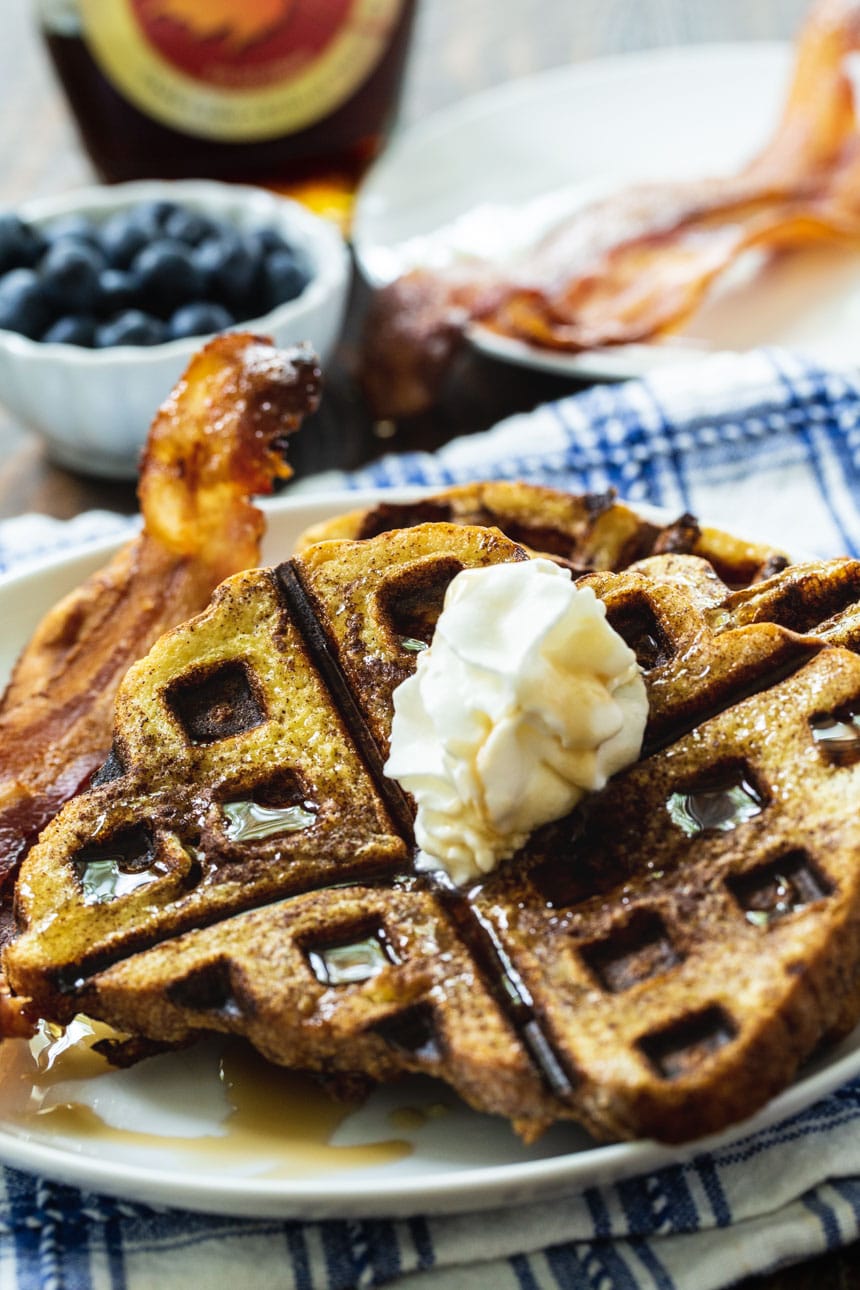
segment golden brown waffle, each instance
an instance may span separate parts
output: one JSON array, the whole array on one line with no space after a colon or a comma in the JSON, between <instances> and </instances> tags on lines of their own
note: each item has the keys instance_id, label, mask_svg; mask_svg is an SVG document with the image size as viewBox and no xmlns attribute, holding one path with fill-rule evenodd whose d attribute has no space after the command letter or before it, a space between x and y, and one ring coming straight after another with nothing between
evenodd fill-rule
<instances>
[{"instance_id":1,"label":"golden brown waffle","mask_svg":"<svg viewBox=\"0 0 860 1290\"><path fill-rule=\"evenodd\" d=\"M117 700L114 751L91 791L77 797L45 833L18 893L18 908L35 933L20 940L15 953L20 974L35 968L40 1001L45 997L47 968L64 985L92 965L146 943L300 890L402 872L408 861L409 812L404 799L384 780L387 801L379 795L380 761L369 735L361 737L345 688L324 673L325 651L292 584L297 570L285 565L279 570L253 570L226 580L204 614L164 636L146 658L129 670ZM436 525L431 550L425 552L422 531L387 534L375 545L350 544L344 555L342 594L345 618L353 619L346 576L378 586L377 558L390 578L400 565L414 570L417 580L455 551L457 568L526 557L521 549L491 531ZM393 683L413 666L415 655L380 621L379 651L390 656Z\"/></svg>"},{"instance_id":2,"label":"golden brown waffle","mask_svg":"<svg viewBox=\"0 0 860 1290\"><path fill-rule=\"evenodd\" d=\"M92 790L74 800L50 831L62 850L75 853L71 863L56 865L53 841L34 863L40 908L62 911L39 932L40 956L68 972L96 959L319 882L372 877L402 867L407 853L363 763L282 602L273 571L255 569L225 581L204 614L163 637L154 651L129 671L118 698L115 750ZM233 804L252 801L287 814L277 836L246 845L230 836L241 828L230 820ZM306 739L310 726L317 735L309 758ZM99 900L99 893L117 888L117 899ZM344 781L350 784L348 803L343 794Z\"/></svg>"},{"instance_id":3,"label":"golden brown waffle","mask_svg":"<svg viewBox=\"0 0 860 1290\"><path fill-rule=\"evenodd\" d=\"M368 539L388 530L429 522L444 522L495 527L530 551L550 556L579 572L594 570L620 570L647 556L667 553L692 554L707 559L727 586L742 587L776 573L789 563L786 553L769 545L750 542L714 528L700 526L696 518L686 513L669 525L656 525L616 499L613 490L600 494L571 494L518 481L493 481L468 484L402 503L381 503L372 508L350 512L309 528L299 539L298 552L324 539Z\"/></svg>"},{"instance_id":4,"label":"golden brown waffle","mask_svg":"<svg viewBox=\"0 0 860 1290\"><path fill-rule=\"evenodd\" d=\"M409 801L381 774L393 688L414 665L416 643L430 637L444 585L460 567L524 558L523 550L492 531L442 524L386 533L368 542L326 543L280 569L243 575L225 584L207 614L165 637L124 683L118 706L116 755L104 781L65 809L24 865L18 895L23 932L6 956L12 984L60 1021L80 1009L149 1039L176 1043L206 1029L247 1035L273 1061L320 1070L358 1070L380 1079L415 1070L443 1076L475 1107L505 1114L529 1137L554 1118L577 1118L600 1137L693 1138L747 1116L786 1083L821 1040L854 1024L860 1014L860 827L855 808L860 772L860 659L846 649L824 648L810 631L844 631L860 586L855 561L790 569L750 592L728 593L696 557L661 556L621 574L591 574L617 626L639 652L651 698L647 756L567 819L537 831L520 854L470 893L411 870ZM258 841L246 831L251 816L276 830Z\"/></svg>"}]
</instances>

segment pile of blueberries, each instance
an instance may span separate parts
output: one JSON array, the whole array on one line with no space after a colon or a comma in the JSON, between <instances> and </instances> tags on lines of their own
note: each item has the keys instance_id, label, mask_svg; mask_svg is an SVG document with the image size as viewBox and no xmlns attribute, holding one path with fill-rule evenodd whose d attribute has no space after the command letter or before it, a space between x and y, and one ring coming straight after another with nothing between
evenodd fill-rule
<instances>
[{"instance_id":1,"label":"pile of blueberries","mask_svg":"<svg viewBox=\"0 0 860 1290\"><path fill-rule=\"evenodd\" d=\"M40 341L101 348L123 345L151 346L174 339L210 334L263 314L300 294L311 276L303 256L274 229L240 230L230 224L169 201L149 201L110 216L102 222L76 215L60 218L45 227L34 226L9 213L0 213L0 327Z\"/></svg>"}]
</instances>

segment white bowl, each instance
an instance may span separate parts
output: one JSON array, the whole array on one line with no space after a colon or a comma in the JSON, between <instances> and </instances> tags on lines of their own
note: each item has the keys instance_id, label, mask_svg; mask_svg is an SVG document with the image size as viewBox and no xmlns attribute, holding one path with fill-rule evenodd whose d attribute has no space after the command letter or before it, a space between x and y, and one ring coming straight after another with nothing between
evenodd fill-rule
<instances>
[{"instance_id":1,"label":"white bowl","mask_svg":"<svg viewBox=\"0 0 860 1290\"><path fill-rule=\"evenodd\" d=\"M0 328L0 400L16 418L43 436L53 460L82 472L112 478L133 478L150 422L203 339L182 339L151 347L125 346L92 350L71 345L42 343ZM167 199L227 221L242 229L273 227L306 256L311 272L309 283L298 297L255 319L239 322L237 328L271 336L279 346L305 340L312 342L323 363L328 359L341 330L349 283L349 257L339 231L294 202L253 187L205 181L148 181L77 190L59 197L35 200L16 208L21 218L41 226L63 215L82 214L98 221L143 201Z\"/></svg>"}]
</instances>

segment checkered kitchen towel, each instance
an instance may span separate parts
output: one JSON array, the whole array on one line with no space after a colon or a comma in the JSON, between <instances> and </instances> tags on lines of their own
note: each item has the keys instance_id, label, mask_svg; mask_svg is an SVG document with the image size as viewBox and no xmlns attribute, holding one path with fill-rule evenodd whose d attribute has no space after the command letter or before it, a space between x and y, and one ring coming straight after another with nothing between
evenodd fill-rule
<instances>
[{"instance_id":1,"label":"checkered kitchen towel","mask_svg":"<svg viewBox=\"0 0 860 1290\"><path fill-rule=\"evenodd\" d=\"M615 1185L590 1188L580 1195L482 1215L388 1221L302 1223L221 1219L132 1205L4 1170L0 1190L0 1290L36 1287L233 1290L243 1280L258 1290L335 1290L384 1284L404 1290L640 1290L707 1290L853 1240L860 1234L860 1079L793 1118L729 1146ZM765 352L741 357L720 357L617 387L592 389L427 455L388 456L350 477L326 475L294 487L305 494L321 487L450 483L483 477L522 477L580 490L615 486L623 497L694 511L742 533L760 534L799 551L829 555L860 550L860 373L812 365L786 353ZM7 568L34 553L85 540L129 523L103 514L79 517L73 528L27 516L0 526L0 564Z\"/></svg>"}]
</instances>

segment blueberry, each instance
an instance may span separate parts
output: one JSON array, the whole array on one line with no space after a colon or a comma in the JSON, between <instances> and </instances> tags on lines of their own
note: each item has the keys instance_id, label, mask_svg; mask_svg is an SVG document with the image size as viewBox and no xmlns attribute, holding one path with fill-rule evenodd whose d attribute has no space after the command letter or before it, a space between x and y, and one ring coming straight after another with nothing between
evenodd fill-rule
<instances>
[{"instance_id":1,"label":"blueberry","mask_svg":"<svg viewBox=\"0 0 860 1290\"><path fill-rule=\"evenodd\" d=\"M231 313L222 305L210 302L198 302L181 306L172 316L167 325L168 336L172 339L200 336L226 330L233 325L234 319Z\"/></svg>"},{"instance_id":2,"label":"blueberry","mask_svg":"<svg viewBox=\"0 0 860 1290\"><path fill-rule=\"evenodd\" d=\"M139 281L141 298L153 312L168 314L181 304L200 298L204 293L202 275L194 260L190 249L179 242L163 239L146 246L133 261L133 270Z\"/></svg>"},{"instance_id":3,"label":"blueberry","mask_svg":"<svg viewBox=\"0 0 860 1290\"><path fill-rule=\"evenodd\" d=\"M131 211L142 225L151 227L153 232L162 233L168 220L173 214L182 209L177 203L166 200L152 200L138 203Z\"/></svg>"},{"instance_id":4,"label":"blueberry","mask_svg":"<svg viewBox=\"0 0 860 1290\"><path fill-rule=\"evenodd\" d=\"M269 253L264 270L266 308L270 309L295 298L303 291L309 280L309 273L305 263L289 247Z\"/></svg>"},{"instance_id":5,"label":"blueberry","mask_svg":"<svg viewBox=\"0 0 860 1290\"><path fill-rule=\"evenodd\" d=\"M135 211L115 213L100 228L100 241L111 267L126 269L140 250L157 236L157 229L139 217Z\"/></svg>"},{"instance_id":6,"label":"blueberry","mask_svg":"<svg viewBox=\"0 0 860 1290\"><path fill-rule=\"evenodd\" d=\"M165 219L163 227L164 235L168 238L176 240L190 246L196 246L206 238L212 236L216 231L216 225L208 218L188 209L180 208L175 210Z\"/></svg>"},{"instance_id":7,"label":"blueberry","mask_svg":"<svg viewBox=\"0 0 860 1290\"><path fill-rule=\"evenodd\" d=\"M96 347L105 348L122 345L146 346L160 344L165 338L165 331L163 323L155 317L137 309L128 309L97 328L95 340Z\"/></svg>"},{"instance_id":8,"label":"blueberry","mask_svg":"<svg viewBox=\"0 0 860 1290\"><path fill-rule=\"evenodd\" d=\"M256 285L260 266L259 260L254 248L237 234L228 232L217 238L207 239L194 252L195 263L203 277L205 288L203 295L223 301L241 316L248 316L244 312Z\"/></svg>"},{"instance_id":9,"label":"blueberry","mask_svg":"<svg viewBox=\"0 0 860 1290\"><path fill-rule=\"evenodd\" d=\"M43 342L50 343L70 344L85 347L92 347L95 341L96 321L91 315L63 315L47 329L41 338Z\"/></svg>"},{"instance_id":10,"label":"blueberry","mask_svg":"<svg viewBox=\"0 0 860 1290\"><path fill-rule=\"evenodd\" d=\"M136 303L139 295L139 282L135 274L115 268L106 268L99 274L97 303L98 311L104 316L109 316L122 311Z\"/></svg>"},{"instance_id":11,"label":"blueberry","mask_svg":"<svg viewBox=\"0 0 860 1290\"><path fill-rule=\"evenodd\" d=\"M206 239L194 249L193 258L204 279L207 288L216 286L215 278L236 242L235 234L231 231L226 231Z\"/></svg>"},{"instance_id":12,"label":"blueberry","mask_svg":"<svg viewBox=\"0 0 860 1290\"><path fill-rule=\"evenodd\" d=\"M0 217L0 273L4 273L9 269L34 266L44 248L44 240L39 230L24 222L17 216L11 213L2 213Z\"/></svg>"},{"instance_id":13,"label":"blueberry","mask_svg":"<svg viewBox=\"0 0 860 1290\"><path fill-rule=\"evenodd\" d=\"M54 219L45 229L46 240L50 244L71 239L93 245L98 245L99 239L98 230L92 220L85 216L72 214Z\"/></svg>"},{"instance_id":14,"label":"blueberry","mask_svg":"<svg viewBox=\"0 0 860 1290\"><path fill-rule=\"evenodd\" d=\"M67 238L53 242L39 266L46 295L56 307L73 312L88 312L94 308L99 290L99 276L104 267L104 257L101 251L76 239Z\"/></svg>"},{"instance_id":15,"label":"blueberry","mask_svg":"<svg viewBox=\"0 0 860 1290\"><path fill-rule=\"evenodd\" d=\"M5 274L0 281L0 328L17 332L34 339L42 333L49 323L53 312L45 294L41 278L30 268L16 268Z\"/></svg>"},{"instance_id":16,"label":"blueberry","mask_svg":"<svg viewBox=\"0 0 860 1290\"><path fill-rule=\"evenodd\" d=\"M282 234L276 229L269 227L265 227L254 230L249 236L257 240L263 254L276 250L288 248L288 244Z\"/></svg>"}]
</instances>

